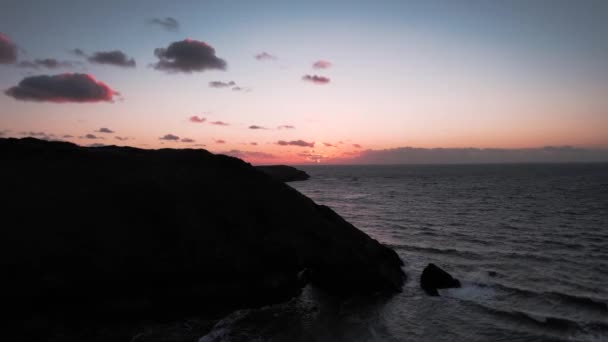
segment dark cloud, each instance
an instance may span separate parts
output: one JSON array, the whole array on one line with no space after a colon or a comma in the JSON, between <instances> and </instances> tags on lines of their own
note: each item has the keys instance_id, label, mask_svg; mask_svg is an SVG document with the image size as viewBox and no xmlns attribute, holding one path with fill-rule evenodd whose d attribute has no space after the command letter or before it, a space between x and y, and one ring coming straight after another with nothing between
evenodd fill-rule
<instances>
[{"instance_id":1,"label":"dark cloud","mask_svg":"<svg viewBox=\"0 0 608 342\"><path fill-rule=\"evenodd\" d=\"M127 137L115 136L114 138L117 140L122 141L126 141L130 139Z\"/></svg>"},{"instance_id":2,"label":"dark cloud","mask_svg":"<svg viewBox=\"0 0 608 342\"><path fill-rule=\"evenodd\" d=\"M210 83L209 81L209 86L215 88L222 88L235 86L237 84L233 81L226 82L220 81L211 81Z\"/></svg>"},{"instance_id":3,"label":"dark cloud","mask_svg":"<svg viewBox=\"0 0 608 342\"><path fill-rule=\"evenodd\" d=\"M222 154L229 155L238 158L245 159L250 158L269 159L273 159L277 157L275 155L263 152L251 151L232 150L230 151L222 152Z\"/></svg>"},{"instance_id":4,"label":"dark cloud","mask_svg":"<svg viewBox=\"0 0 608 342\"><path fill-rule=\"evenodd\" d=\"M181 142L186 143L193 143L196 141L190 138L183 138L182 137Z\"/></svg>"},{"instance_id":5,"label":"dark cloud","mask_svg":"<svg viewBox=\"0 0 608 342\"><path fill-rule=\"evenodd\" d=\"M221 70L225 70L227 65L224 60L216 56L215 49L206 43L201 41L188 39L172 43L166 48L158 48L154 50L154 54L160 60L152 66L156 69L171 72L184 72L189 73L195 71L201 71L213 69Z\"/></svg>"},{"instance_id":6,"label":"dark cloud","mask_svg":"<svg viewBox=\"0 0 608 342\"><path fill-rule=\"evenodd\" d=\"M103 140L105 138L97 136L93 134L87 134L84 136L80 136L79 138L83 139L87 139L94 140L99 139Z\"/></svg>"},{"instance_id":7,"label":"dark cloud","mask_svg":"<svg viewBox=\"0 0 608 342\"><path fill-rule=\"evenodd\" d=\"M324 144L323 142L324 146L329 147L334 147L334 145L330 143L324 142Z\"/></svg>"},{"instance_id":8,"label":"dark cloud","mask_svg":"<svg viewBox=\"0 0 608 342\"><path fill-rule=\"evenodd\" d=\"M190 122L197 123L202 123L206 121L206 118L197 116L191 116L189 119Z\"/></svg>"},{"instance_id":9,"label":"dark cloud","mask_svg":"<svg viewBox=\"0 0 608 342\"><path fill-rule=\"evenodd\" d=\"M95 132L102 133L115 133L114 131L108 128L104 127L100 128L100 129L95 131Z\"/></svg>"},{"instance_id":10,"label":"dark cloud","mask_svg":"<svg viewBox=\"0 0 608 342\"><path fill-rule=\"evenodd\" d=\"M281 125L276 128L280 129L295 129L295 126L289 125Z\"/></svg>"},{"instance_id":11,"label":"dark cloud","mask_svg":"<svg viewBox=\"0 0 608 342\"><path fill-rule=\"evenodd\" d=\"M47 136L47 134L46 132L38 131L40 132L30 131L23 131L18 133L21 134L19 135L34 137L38 137Z\"/></svg>"},{"instance_id":12,"label":"dark cloud","mask_svg":"<svg viewBox=\"0 0 608 342\"><path fill-rule=\"evenodd\" d=\"M277 143L278 145L285 146L291 146L310 147L314 147L315 143L313 142L309 142L311 143L302 140L298 140L290 141L279 140Z\"/></svg>"},{"instance_id":13,"label":"dark cloud","mask_svg":"<svg viewBox=\"0 0 608 342\"><path fill-rule=\"evenodd\" d=\"M504 149L490 148L486 149L474 148L421 148L407 147L379 150L367 150L355 153L356 157L337 161L360 164L465 164L488 163L569 162L601 162L608 161L608 149L593 149L579 148L567 146L555 147L549 147L540 148Z\"/></svg>"},{"instance_id":14,"label":"dark cloud","mask_svg":"<svg viewBox=\"0 0 608 342\"><path fill-rule=\"evenodd\" d=\"M9 37L1 33L0 34L0 64L11 64L16 62L17 58L17 47L9 38Z\"/></svg>"},{"instance_id":15,"label":"dark cloud","mask_svg":"<svg viewBox=\"0 0 608 342\"><path fill-rule=\"evenodd\" d=\"M266 52L262 52L256 55L255 54L255 59L260 60L258 61L273 60L277 60L277 57Z\"/></svg>"},{"instance_id":16,"label":"dark cloud","mask_svg":"<svg viewBox=\"0 0 608 342\"><path fill-rule=\"evenodd\" d=\"M352 146L358 149L362 148L363 147L359 144L352 144Z\"/></svg>"},{"instance_id":17,"label":"dark cloud","mask_svg":"<svg viewBox=\"0 0 608 342\"><path fill-rule=\"evenodd\" d=\"M69 134L66 134L61 137L63 138L67 138L65 139L69 138L71 138L75 137Z\"/></svg>"},{"instance_id":18,"label":"dark cloud","mask_svg":"<svg viewBox=\"0 0 608 342\"><path fill-rule=\"evenodd\" d=\"M332 65L332 63L328 61L323 60L319 60L314 63L313 64L313 68L316 69L326 69L331 67Z\"/></svg>"},{"instance_id":19,"label":"dark cloud","mask_svg":"<svg viewBox=\"0 0 608 342\"><path fill-rule=\"evenodd\" d=\"M93 143L86 146L91 147L103 147L107 146L106 144L98 143Z\"/></svg>"},{"instance_id":20,"label":"dark cloud","mask_svg":"<svg viewBox=\"0 0 608 342\"><path fill-rule=\"evenodd\" d=\"M179 23L175 18L171 17L166 17L164 18L154 18L147 21L148 24L157 25L169 31L177 31L179 28Z\"/></svg>"},{"instance_id":21,"label":"dark cloud","mask_svg":"<svg viewBox=\"0 0 608 342\"><path fill-rule=\"evenodd\" d=\"M85 52L81 49L77 48L70 50L70 53L75 54L73 55L81 57L85 57L87 56Z\"/></svg>"},{"instance_id":22,"label":"dark cloud","mask_svg":"<svg viewBox=\"0 0 608 342\"><path fill-rule=\"evenodd\" d=\"M250 145L255 146L259 145L258 144L257 142L251 142Z\"/></svg>"},{"instance_id":23,"label":"dark cloud","mask_svg":"<svg viewBox=\"0 0 608 342\"><path fill-rule=\"evenodd\" d=\"M322 76L314 75L304 75L302 78L302 80L314 83L315 84L320 84L320 85L324 84L328 84L330 81L330 79L326 77Z\"/></svg>"},{"instance_id":24,"label":"dark cloud","mask_svg":"<svg viewBox=\"0 0 608 342\"><path fill-rule=\"evenodd\" d=\"M123 67L135 67L136 63L134 59L128 57L124 52L117 50L112 51L106 51L96 52L91 56L87 60L92 63L112 65Z\"/></svg>"},{"instance_id":25,"label":"dark cloud","mask_svg":"<svg viewBox=\"0 0 608 342\"><path fill-rule=\"evenodd\" d=\"M225 144L226 142L226 141L221 139L217 139L216 141L215 139L215 143L220 144Z\"/></svg>"},{"instance_id":26,"label":"dark cloud","mask_svg":"<svg viewBox=\"0 0 608 342\"><path fill-rule=\"evenodd\" d=\"M178 136L171 134L167 134L162 137L159 138L159 140L174 141L178 141L180 139L179 136Z\"/></svg>"},{"instance_id":27,"label":"dark cloud","mask_svg":"<svg viewBox=\"0 0 608 342\"><path fill-rule=\"evenodd\" d=\"M250 127L249 125L249 129L257 130L259 129L266 130L264 129L268 129L262 126L255 125L251 125Z\"/></svg>"},{"instance_id":28,"label":"dark cloud","mask_svg":"<svg viewBox=\"0 0 608 342\"><path fill-rule=\"evenodd\" d=\"M221 121L216 121L212 122L209 122L213 125L225 126L229 126L229 124L225 122Z\"/></svg>"},{"instance_id":29,"label":"dark cloud","mask_svg":"<svg viewBox=\"0 0 608 342\"><path fill-rule=\"evenodd\" d=\"M100 101L112 102L113 96L119 94L102 82L97 81L93 76L87 74L69 73L51 76L45 75L26 77L17 85L6 90L5 94L18 100L29 101L45 101L58 103L69 102L102 102Z\"/></svg>"},{"instance_id":30,"label":"dark cloud","mask_svg":"<svg viewBox=\"0 0 608 342\"><path fill-rule=\"evenodd\" d=\"M59 68L71 68L75 66L79 62L64 61L60 61L56 59L52 58L48 58L44 59L37 59L33 61L20 61L16 66L22 68L27 68L38 69L41 67L52 69Z\"/></svg>"}]
</instances>

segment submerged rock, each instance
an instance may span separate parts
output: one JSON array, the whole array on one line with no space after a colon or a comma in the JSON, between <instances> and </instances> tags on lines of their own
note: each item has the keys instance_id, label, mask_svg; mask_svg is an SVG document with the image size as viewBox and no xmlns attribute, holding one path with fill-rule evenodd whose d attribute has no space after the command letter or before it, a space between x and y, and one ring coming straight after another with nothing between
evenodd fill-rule
<instances>
[{"instance_id":1,"label":"submerged rock","mask_svg":"<svg viewBox=\"0 0 608 342\"><path fill-rule=\"evenodd\" d=\"M290 166L284 165L272 165L270 166L256 166L255 168L259 170L268 175L274 179L284 182L301 181L310 179L310 176L306 172Z\"/></svg>"},{"instance_id":2,"label":"submerged rock","mask_svg":"<svg viewBox=\"0 0 608 342\"><path fill-rule=\"evenodd\" d=\"M23 139L0 139L2 231L0 249L4 290L0 295L4 308L16 317L29 317L35 314L93 316L97 315L119 319L225 312L240 307L262 305L285 300L298 294L306 280L330 292L345 295L400 291L405 278L398 255L347 222L328 207L318 205L292 188L260 172L241 160L200 150L145 150L127 147L86 148L63 142L48 142L27 138Z\"/></svg>"},{"instance_id":3,"label":"submerged rock","mask_svg":"<svg viewBox=\"0 0 608 342\"><path fill-rule=\"evenodd\" d=\"M434 264L430 263L424 269L420 278L420 282L421 286L429 295L434 296L439 296L437 289L452 288L457 288L461 287L460 281L454 278L448 273Z\"/></svg>"}]
</instances>

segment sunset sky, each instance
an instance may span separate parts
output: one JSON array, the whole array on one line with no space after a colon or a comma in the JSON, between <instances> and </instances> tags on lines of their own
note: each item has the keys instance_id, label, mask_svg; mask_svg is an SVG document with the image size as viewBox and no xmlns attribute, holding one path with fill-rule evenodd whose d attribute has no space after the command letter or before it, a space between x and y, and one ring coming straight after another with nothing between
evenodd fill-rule
<instances>
[{"instance_id":1,"label":"sunset sky","mask_svg":"<svg viewBox=\"0 0 608 342\"><path fill-rule=\"evenodd\" d=\"M493 148L516 149L566 145L588 149L608 149L608 1L524 1L77 1L0 1L0 134L5 137L33 136L82 144L127 145L145 148L204 148L214 152L232 154L254 163L292 163L344 161L370 151L404 147L435 148Z\"/></svg>"}]
</instances>

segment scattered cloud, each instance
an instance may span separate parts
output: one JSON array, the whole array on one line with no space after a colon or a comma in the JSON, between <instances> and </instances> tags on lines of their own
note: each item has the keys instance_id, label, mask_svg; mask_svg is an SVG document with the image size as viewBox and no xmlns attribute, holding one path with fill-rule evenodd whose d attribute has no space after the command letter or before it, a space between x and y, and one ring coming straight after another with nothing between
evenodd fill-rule
<instances>
[{"instance_id":1,"label":"scattered cloud","mask_svg":"<svg viewBox=\"0 0 608 342\"><path fill-rule=\"evenodd\" d=\"M114 131L108 128L104 127L100 128L100 129L95 131L95 132L102 133L115 133Z\"/></svg>"},{"instance_id":2,"label":"scattered cloud","mask_svg":"<svg viewBox=\"0 0 608 342\"><path fill-rule=\"evenodd\" d=\"M262 52L254 56L258 61L277 60L278 58L275 56L266 52Z\"/></svg>"},{"instance_id":3,"label":"scattered cloud","mask_svg":"<svg viewBox=\"0 0 608 342\"><path fill-rule=\"evenodd\" d=\"M126 141L130 139L127 137L115 136L114 138L117 140L122 141Z\"/></svg>"},{"instance_id":4,"label":"scattered cloud","mask_svg":"<svg viewBox=\"0 0 608 342\"><path fill-rule=\"evenodd\" d=\"M100 143L93 143L86 146L91 147L104 147L108 145L101 143Z\"/></svg>"},{"instance_id":5,"label":"scattered cloud","mask_svg":"<svg viewBox=\"0 0 608 342\"><path fill-rule=\"evenodd\" d=\"M326 69L331 67L332 65L332 63L328 61L324 60L319 60L314 63L313 64L313 68L316 69Z\"/></svg>"},{"instance_id":6,"label":"scattered cloud","mask_svg":"<svg viewBox=\"0 0 608 342\"><path fill-rule=\"evenodd\" d=\"M45 75L26 77L17 85L6 90L5 94L18 100L27 101L45 101L58 103L71 102L113 102L113 95L118 95L118 93L102 82L98 81L92 76L88 74L67 73L51 76Z\"/></svg>"},{"instance_id":7,"label":"scattered cloud","mask_svg":"<svg viewBox=\"0 0 608 342\"><path fill-rule=\"evenodd\" d=\"M327 147L334 147L334 145L330 143L324 142L323 145Z\"/></svg>"},{"instance_id":8,"label":"scattered cloud","mask_svg":"<svg viewBox=\"0 0 608 342\"><path fill-rule=\"evenodd\" d=\"M259 145L258 144L257 142L251 142L250 145L255 146Z\"/></svg>"},{"instance_id":9,"label":"scattered cloud","mask_svg":"<svg viewBox=\"0 0 608 342\"><path fill-rule=\"evenodd\" d=\"M222 88L235 86L237 84L233 81L226 82L220 81L211 81L210 83L209 81L209 86L213 88Z\"/></svg>"},{"instance_id":10,"label":"scattered cloud","mask_svg":"<svg viewBox=\"0 0 608 342\"><path fill-rule=\"evenodd\" d=\"M64 61L60 61L56 59L52 58L46 58L44 59L36 59L33 61L20 61L16 67L25 68L40 69L38 68L43 67L50 69L61 68L71 68L75 66L79 62Z\"/></svg>"},{"instance_id":11,"label":"scattered cloud","mask_svg":"<svg viewBox=\"0 0 608 342\"><path fill-rule=\"evenodd\" d=\"M249 125L249 129L258 130L265 130L268 129L262 126L255 125L251 125L250 127Z\"/></svg>"},{"instance_id":12,"label":"scattered cloud","mask_svg":"<svg viewBox=\"0 0 608 342\"><path fill-rule=\"evenodd\" d=\"M215 48L204 42L190 39L171 43L167 48L158 48L154 50L155 56L160 60L152 66L156 69L171 72L183 72L188 73L214 69L221 70L225 70L227 65L226 61L216 56Z\"/></svg>"},{"instance_id":13,"label":"scattered cloud","mask_svg":"<svg viewBox=\"0 0 608 342\"><path fill-rule=\"evenodd\" d=\"M17 47L9 38L9 37L1 33L0 34L0 64L11 64L17 62Z\"/></svg>"},{"instance_id":14,"label":"scattered cloud","mask_svg":"<svg viewBox=\"0 0 608 342\"><path fill-rule=\"evenodd\" d=\"M147 24L157 25L163 28L168 31L176 31L178 30L180 25L178 21L175 18L171 17L166 17L164 18L155 18L147 20Z\"/></svg>"},{"instance_id":15,"label":"scattered cloud","mask_svg":"<svg viewBox=\"0 0 608 342\"><path fill-rule=\"evenodd\" d=\"M359 144L352 144L352 146L358 149L362 148L363 147Z\"/></svg>"},{"instance_id":16,"label":"scattered cloud","mask_svg":"<svg viewBox=\"0 0 608 342\"><path fill-rule=\"evenodd\" d=\"M74 138L74 136L69 134L66 134L61 137L65 139L71 138Z\"/></svg>"},{"instance_id":17,"label":"scattered cloud","mask_svg":"<svg viewBox=\"0 0 608 342\"><path fill-rule=\"evenodd\" d=\"M315 143L313 142L307 142L302 140L298 140L288 141L280 140L276 143L279 145L284 146L291 146L310 147L314 147Z\"/></svg>"},{"instance_id":18,"label":"scattered cloud","mask_svg":"<svg viewBox=\"0 0 608 342\"><path fill-rule=\"evenodd\" d=\"M215 121L213 122L209 122L213 125L224 126L229 126L229 124L225 122L221 121Z\"/></svg>"},{"instance_id":19,"label":"scattered cloud","mask_svg":"<svg viewBox=\"0 0 608 342\"><path fill-rule=\"evenodd\" d=\"M295 129L295 126L289 125L281 125L276 128L280 129Z\"/></svg>"},{"instance_id":20,"label":"scattered cloud","mask_svg":"<svg viewBox=\"0 0 608 342\"><path fill-rule=\"evenodd\" d=\"M608 161L608 149L591 149L566 146L550 146L541 148L506 149L490 148L421 148L407 147L379 150L368 150L352 153L356 156L343 160L345 162L361 164L460 164L483 163L510 163L533 162L589 162Z\"/></svg>"},{"instance_id":21,"label":"scattered cloud","mask_svg":"<svg viewBox=\"0 0 608 342\"><path fill-rule=\"evenodd\" d=\"M186 143L193 143L196 141L190 138L183 138L182 137L181 142Z\"/></svg>"},{"instance_id":22,"label":"scattered cloud","mask_svg":"<svg viewBox=\"0 0 608 342\"><path fill-rule=\"evenodd\" d=\"M167 134L159 138L159 140L172 141L178 141L180 139L179 136L178 136L171 134Z\"/></svg>"},{"instance_id":23,"label":"scattered cloud","mask_svg":"<svg viewBox=\"0 0 608 342\"><path fill-rule=\"evenodd\" d=\"M191 116L189 119L190 122L197 123L204 123L206 120L206 118L197 116L195 115L196 116Z\"/></svg>"},{"instance_id":24,"label":"scattered cloud","mask_svg":"<svg viewBox=\"0 0 608 342\"><path fill-rule=\"evenodd\" d=\"M220 144L225 144L226 142L226 141L221 139L217 139L216 141L215 139L215 143Z\"/></svg>"},{"instance_id":25,"label":"scattered cloud","mask_svg":"<svg viewBox=\"0 0 608 342\"><path fill-rule=\"evenodd\" d=\"M234 150L227 151L225 152L220 152L223 154L232 156L237 158L244 159L252 158L261 159L272 159L276 158L276 156L272 154L263 152L253 151L243 151L234 149Z\"/></svg>"},{"instance_id":26,"label":"scattered cloud","mask_svg":"<svg viewBox=\"0 0 608 342\"><path fill-rule=\"evenodd\" d=\"M87 58L88 62L99 64L113 65L123 67L135 67L136 63L134 59L128 57L124 52L117 50L112 51L106 51L96 52L91 56Z\"/></svg>"},{"instance_id":27,"label":"scattered cloud","mask_svg":"<svg viewBox=\"0 0 608 342\"><path fill-rule=\"evenodd\" d=\"M330 79L326 77L322 76L314 75L304 75L302 78L302 80L314 83L315 84L323 85L324 84L328 84L330 81Z\"/></svg>"}]
</instances>

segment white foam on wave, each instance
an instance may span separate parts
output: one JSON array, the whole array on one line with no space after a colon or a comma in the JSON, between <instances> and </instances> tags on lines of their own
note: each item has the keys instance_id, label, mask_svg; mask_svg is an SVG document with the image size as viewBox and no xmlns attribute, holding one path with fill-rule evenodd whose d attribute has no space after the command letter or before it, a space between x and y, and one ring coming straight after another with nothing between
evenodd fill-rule
<instances>
[{"instance_id":1,"label":"white foam on wave","mask_svg":"<svg viewBox=\"0 0 608 342\"><path fill-rule=\"evenodd\" d=\"M463 282L462 287L458 288L445 289L439 290L439 291L442 296L454 298L462 300L472 301L479 302L486 302L492 299L497 295L494 289L490 287L484 287L471 283Z\"/></svg>"}]
</instances>

